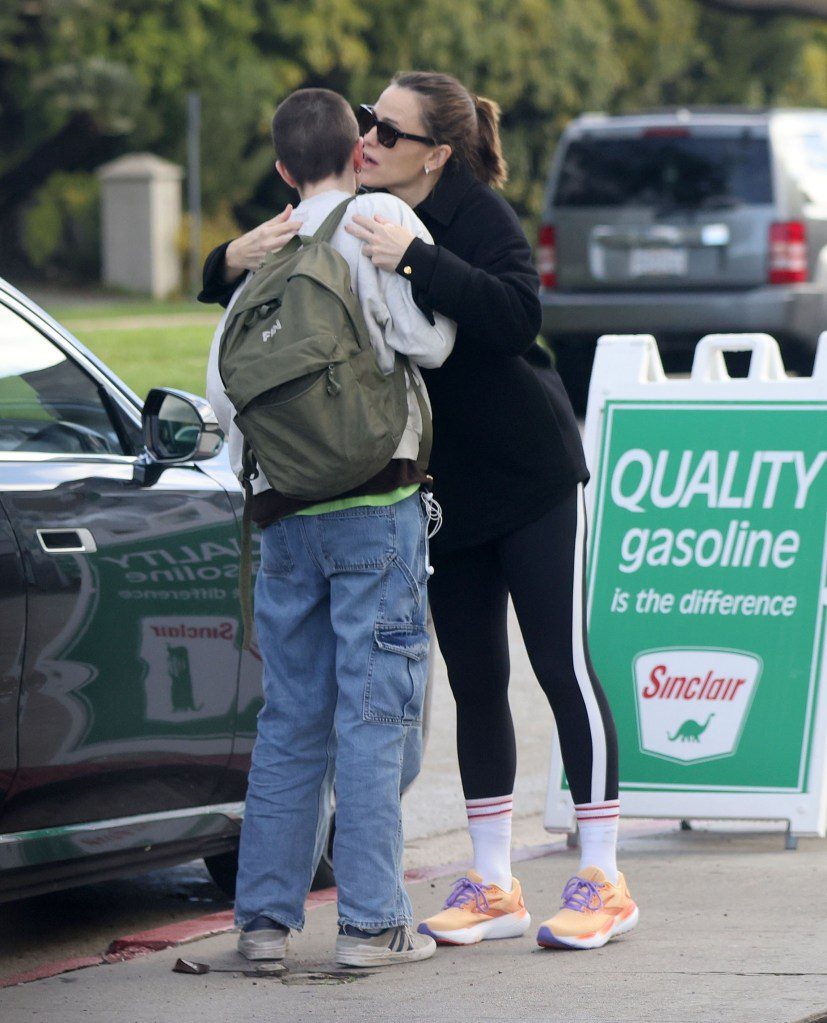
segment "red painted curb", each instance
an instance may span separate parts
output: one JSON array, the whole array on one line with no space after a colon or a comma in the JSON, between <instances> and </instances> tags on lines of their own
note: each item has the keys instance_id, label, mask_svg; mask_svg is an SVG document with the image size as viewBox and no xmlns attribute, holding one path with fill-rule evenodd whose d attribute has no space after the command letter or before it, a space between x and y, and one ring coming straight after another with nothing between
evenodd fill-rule
<instances>
[{"instance_id":1,"label":"red painted curb","mask_svg":"<svg viewBox=\"0 0 827 1023\"><path fill-rule=\"evenodd\" d=\"M331 887L310 892L306 900L305 907L308 910L324 905L337 902L337 888L333 886Z\"/></svg>"},{"instance_id":2,"label":"red painted curb","mask_svg":"<svg viewBox=\"0 0 827 1023\"><path fill-rule=\"evenodd\" d=\"M139 954L150 951L157 951L212 935L232 930L234 926L233 911L228 910L191 920L181 921L158 928L115 939L107 948L107 955Z\"/></svg>"},{"instance_id":3,"label":"red painted curb","mask_svg":"<svg viewBox=\"0 0 827 1023\"><path fill-rule=\"evenodd\" d=\"M29 971L4 978L0 978L0 988L9 987L51 977L61 973L69 972L103 964L106 960L100 955L82 957L76 957L53 964L47 964Z\"/></svg>"}]
</instances>

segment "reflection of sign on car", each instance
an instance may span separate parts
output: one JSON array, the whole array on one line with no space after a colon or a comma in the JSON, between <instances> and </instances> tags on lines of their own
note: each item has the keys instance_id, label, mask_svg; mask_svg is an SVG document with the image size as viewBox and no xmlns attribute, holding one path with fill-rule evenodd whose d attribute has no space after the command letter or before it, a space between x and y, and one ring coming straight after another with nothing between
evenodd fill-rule
<instances>
[{"instance_id":1,"label":"reflection of sign on car","mask_svg":"<svg viewBox=\"0 0 827 1023\"><path fill-rule=\"evenodd\" d=\"M708 648L670 648L642 652L635 658L633 667L640 751L678 762L699 762L733 755L737 748L761 672L761 659L754 655L734 650Z\"/></svg>"},{"instance_id":2,"label":"reflection of sign on car","mask_svg":"<svg viewBox=\"0 0 827 1023\"><path fill-rule=\"evenodd\" d=\"M171 682L171 699L173 710L199 710L200 706L195 706L189 658L189 652L187 646L167 646L168 666Z\"/></svg>"},{"instance_id":3,"label":"reflection of sign on car","mask_svg":"<svg viewBox=\"0 0 827 1023\"><path fill-rule=\"evenodd\" d=\"M237 620L222 616L176 616L142 618L140 655L147 668L144 683L146 698L146 719L160 721L177 721L198 718L220 717L229 712L235 698L238 655L236 642ZM214 680L216 676L226 679L226 686L216 686Z\"/></svg>"}]
</instances>

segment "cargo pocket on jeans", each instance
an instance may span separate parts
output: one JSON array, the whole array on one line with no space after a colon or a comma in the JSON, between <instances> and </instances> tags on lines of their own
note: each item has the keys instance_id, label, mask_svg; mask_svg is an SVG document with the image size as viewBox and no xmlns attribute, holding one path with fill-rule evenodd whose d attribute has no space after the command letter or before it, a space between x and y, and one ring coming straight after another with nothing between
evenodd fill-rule
<instances>
[{"instance_id":1,"label":"cargo pocket on jeans","mask_svg":"<svg viewBox=\"0 0 827 1023\"><path fill-rule=\"evenodd\" d=\"M429 637L424 625L402 622L398 623L376 623L364 700L363 715L365 720L393 724L413 725L421 723L428 664Z\"/></svg>"}]
</instances>

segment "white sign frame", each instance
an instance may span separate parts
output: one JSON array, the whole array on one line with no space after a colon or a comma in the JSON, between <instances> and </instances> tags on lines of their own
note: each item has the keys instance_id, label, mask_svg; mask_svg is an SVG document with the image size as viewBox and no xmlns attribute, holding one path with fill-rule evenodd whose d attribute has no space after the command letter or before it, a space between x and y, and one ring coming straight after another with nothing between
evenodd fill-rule
<instances>
[{"instance_id":1,"label":"white sign frame","mask_svg":"<svg viewBox=\"0 0 827 1023\"><path fill-rule=\"evenodd\" d=\"M601 469L601 440L607 401L617 399L628 401L745 401L824 402L827 397L827 330L820 335L812 377L787 377L776 339L767 334L715 334L704 337L697 345L689 378L666 377L653 335L604 335L599 339L590 384L583 442L592 482L586 489L587 513L592 520ZM638 791L621 787L621 814L625 817L786 821L793 846L796 836L827 836L827 684L827 647L824 643L820 665L815 665L819 681L808 775L810 788L805 792L716 792L711 785L704 791ZM563 785L563 765L558 741L553 741L544 822L546 831L575 833L576 825L571 795ZM724 358L724 352L751 352L749 371L745 378L730 378ZM827 580L822 575L821 607L827 606Z\"/></svg>"}]
</instances>

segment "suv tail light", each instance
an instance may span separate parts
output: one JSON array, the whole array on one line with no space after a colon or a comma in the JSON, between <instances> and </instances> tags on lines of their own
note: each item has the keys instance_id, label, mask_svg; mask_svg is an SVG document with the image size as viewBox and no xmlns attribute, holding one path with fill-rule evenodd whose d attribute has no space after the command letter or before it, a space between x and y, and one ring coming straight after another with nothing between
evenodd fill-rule
<instances>
[{"instance_id":1,"label":"suv tail light","mask_svg":"<svg viewBox=\"0 0 827 1023\"><path fill-rule=\"evenodd\" d=\"M770 225L769 248L769 284L790 284L806 282L808 278L808 271L805 226L801 221L774 223Z\"/></svg>"},{"instance_id":2,"label":"suv tail light","mask_svg":"<svg viewBox=\"0 0 827 1023\"><path fill-rule=\"evenodd\" d=\"M555 288L557 284L556 263L556 245L555 228L551 225L542 225L539 231L536 258L537 269L539 274L542 287L547 288Z\"/></svg>"}]
</instances>

